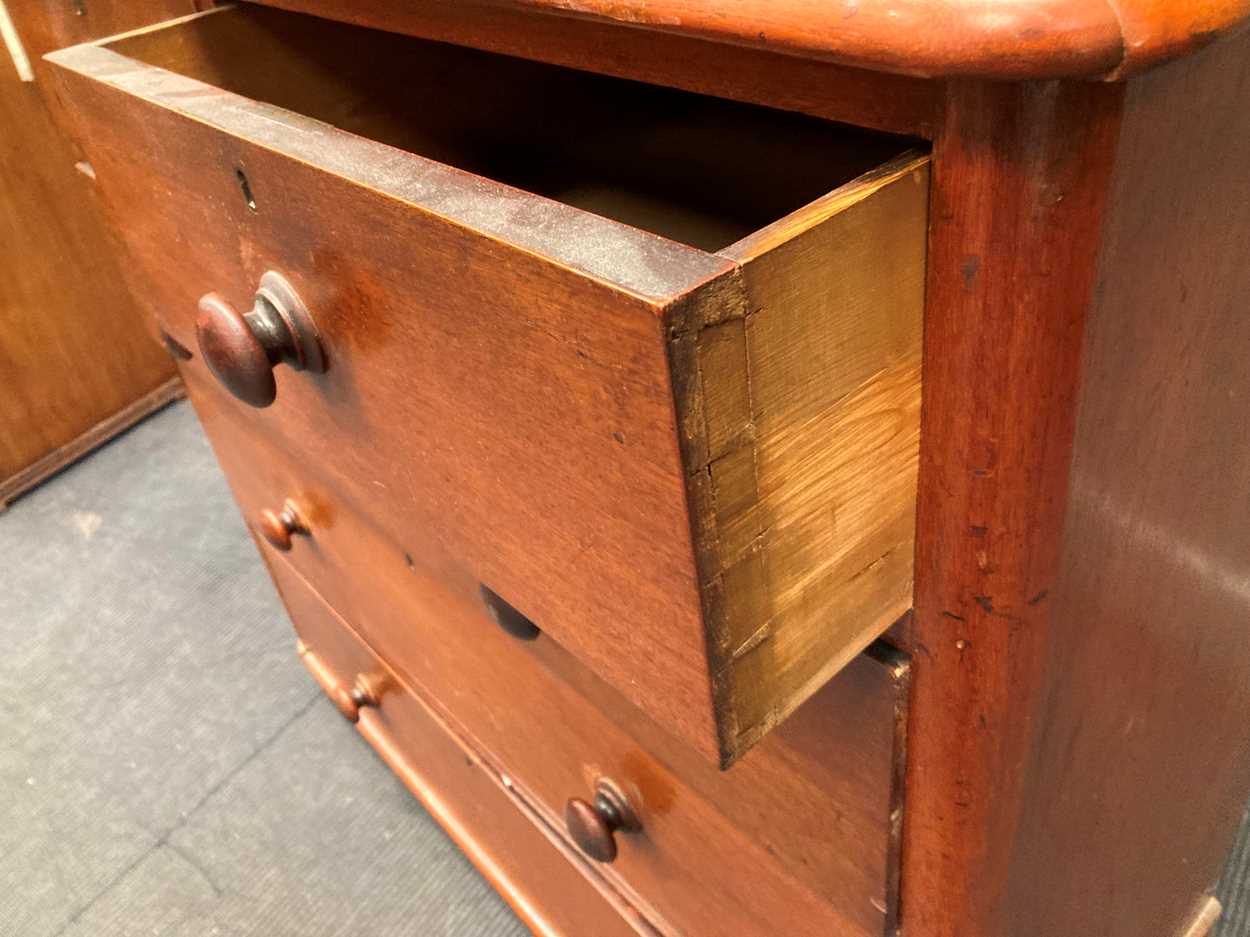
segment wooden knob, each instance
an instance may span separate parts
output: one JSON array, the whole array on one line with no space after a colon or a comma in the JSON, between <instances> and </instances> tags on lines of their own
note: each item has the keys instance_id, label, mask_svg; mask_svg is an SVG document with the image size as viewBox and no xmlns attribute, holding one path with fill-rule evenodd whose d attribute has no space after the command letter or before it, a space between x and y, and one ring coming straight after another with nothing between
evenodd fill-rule
<instances>
[{"instance_id":1,"label":"wooden knob","mask_svg":"<svg viewBox=\"0 0 1250 937\"><path fill-rule=\"evenodd\" d=\"M564 817L567 830L574 843L590 858L603 863L611 863L617 857L616 831L633 832L641 829L636 816L624 796L612 782L603 779L597 786L593 801L589 803L579 798L572 798L566 803Z\"/></svg>"},{"instance_id":2,"label":"wooden knob","mask_svg":"<svg viewBox=\"0 0 1250 937\"><path fill-rule=\"evenodd\" d=\"M161 343L167 352L178 361L186 361L192 359L192 353L172 336L163 326L158 326L158 336Z\"/></svg>"},{"instance_id":3,"label":"wooden knob","mask_svg":"<svg viewBox=\"0 0 1250 937\"><path fill-rule=\"evenodd\" d=\"M286 552L292 548L292 535L309 535L310 531L295 503L288 498L279 512L268 509L262 511L258 521L257 526L265 540L278 551Z\"/></svg>"},{"instance_id":4,"label":"wooden knob","mask_svg":"<svg viewBox=\"0 0 1250 937\"><path fill-rule=\"evenodd\" d=\"M385 690L385 678L375 674L360 673L357 677L349 691L349 697L356 706L360 708L377 707Z\"/></svg>"},{"instance_id":5,"label":"wooden knob","mask_svg":"<svg viewBox=\"0 0 1250 937\"><path fill-rule=\"evenodd\" d=\"M345 719L353 723L358 722L360 704L354 697L352 693L344 688L319 656L305 645L303 641L298 641L297 652L317 682Z\"/></svg>"},{"instance_id":6,"label":"wooden knob","mask_svg":"<svg viewBox=\"0 0 1250 937\"><path fill-rule=\"evenodd\" d=\"M283 362L295 370L324 371L325 363L315 326L304 305L289 283L278 273L270 271L263 275L251 311L242 314L212 292L201 298L196 326L197 340L202 358L219 381L237 398L259 409L268 406L276 399L276 386L273 369Z\"/></svg>"}]
</instances>

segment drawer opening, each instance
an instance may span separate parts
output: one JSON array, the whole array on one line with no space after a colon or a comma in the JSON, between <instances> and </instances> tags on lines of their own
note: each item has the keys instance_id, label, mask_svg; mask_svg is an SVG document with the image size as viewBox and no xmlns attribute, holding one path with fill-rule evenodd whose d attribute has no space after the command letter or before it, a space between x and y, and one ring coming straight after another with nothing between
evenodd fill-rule
<instances>
[{"instance_id":1,"label":"drawer opening","mask_svg":"<svg viewBox=\"0 0 1250 937\"><path fill-rule=\"evenodd\" d=\"M185 348L195 344L197 304L211 291L242 307L270 269L291 279L313 314L330 366L317 376L282 372L279 405L247 417L323 473L329 490L397 542L439 544L498 618L525 617L675 734L726 768L842 670L911 606L928 208L928 157L902 140L811 118L242 4L49 54L50 74L98 175L97 188L131 256L147 308ZM199 354L186 367L201 404L216 393Z\"/></svg>"},{"instance_id":2,"label":"drawer opening","mask_svg":"<svg viewBox=\"0 0 1250 937\"><path fill-rule=\"evenodd\" d=\"M322 121L343 130L708 251L716 251L785 216L907 149L899 139L815 118L316 18L245 4L188 19L166 28L141 31L108 43L110 48L127 57Z\"/></svg>"}]
</instances>

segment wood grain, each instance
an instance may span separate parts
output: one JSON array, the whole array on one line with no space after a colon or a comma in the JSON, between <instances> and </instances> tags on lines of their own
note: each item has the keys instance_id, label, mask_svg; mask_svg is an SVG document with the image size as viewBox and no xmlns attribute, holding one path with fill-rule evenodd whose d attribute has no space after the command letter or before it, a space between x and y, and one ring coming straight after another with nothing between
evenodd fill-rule
<instances>
[{"instance_id":1,"label":"wood grain","mask_svg":"<svg viewBox=\"0 0 1250 937\"><path fill-rule=\"evenodd\" d=\"M1048 599L1050 636L1040 662L1042 720L1022 768L1026 775L1017 837L1031 846L1015 854L1008 883L1010 927L1045 936L1094 931L1110 937L1181 933L1218 879L1250 789L1250 627L1250 333L1250 271L1245 260L1250 228L1250 115L1243 104L1250 85L1250 36L1129 82L1089 322L1062 554Z\"/></svg>"},{"instance_id":2,"label":"wood grain","mask_svg":"<svg viewBox=\"0 0 1250 937\"><path fill-rule=\"evenodd\" d=\"M221 391L193 377L189 381L196 406L245 516L251 518L274 498L291 496L303 507L313 533L283 557L413 685L427 693L445 715L524 789L555 824L568 798L588 796L598 775L607 775L626 788L643 817L643 837L618 836L621 854L608 872L635 902L682 933L770 934L774 921L793 915L795 933L880 934L891 902L889 866L897 860L891 823L894 768L902 757L895 714L907 672L898 662L859 658L728 772L720 772L600 680L548 637L519 642L490 619L473 572L430 540L395 544L336 498L334 482L312 465L295 467L250 429ZM271 569L281 584L294 575L264 547ZM357 575L362 563L371 570L368 580Z\"/></svg>"},{"instance_id":3,"label":"wood grain","mask_svg":"<svg viewBox=\"0 0 1250 937\"><path fill-rule=\"evenodd\" d=\"M401 684L329 607L295 577L285 579L282 592L301 638L301 656L325 692L342 700L358 675L364 674L381 684L376 704L358 714L357 728L529 928L539 937L581 937L587 933L609 937L655 937L656 933L602 878L559 841L559 837L506 787L499 775L482 762L480 756ZM553 891L561 896L557 904L546 899Z\"/></svg>"},{"instance_id":4,"label":"wood grain","mask_svg":"<svg viewBox=\"0 0 1250 937\"><path fill-rule=\"evenodd\" d=\"M287 450L332 468L344 496L399 537L441 540L518 608L652 710L713 753L715 739L686 510L657 306L730 267L728 262L436 164L168 73L137 70L133 61L93 47L78 48L102 56L96 82L65 72L67 94L137 273L150 283L144 303L180 343L194 349L193 316L200 296L211 291L244 308L262 272L273 267L292 282L317 323L329 361L325 375L278 373L278 403L248 417ZM259 210L249 210L234 174L244 167ZM111 69L136 93L106 84ZM207 374L198 354L183 368ZM582 524L586 517L598 519L591 537Z\"/></svg>"},{"instance_id":5,"label":"wood grain","mask_svg":"<svg viewBox=\"0 0 1250 937\"><path fill-rule=\"evenodd\" d=\"M952 86L947 125L935 148L918 529L916 611L905 644L915 650L903 883L903 929L938 935L1180 934L1215 879L1244 804L1250 758L1240 727L1247 721L1247 502L1250 478L1243 400L1250 387L1244 310L1250 294L1245 267L1247 125L1240 102L1248 81L1246 40L1238 40L1117 86Z\"/></svg>"},{"instance_id":6,"label":"wood grain","mask_svg":"<svg viewBox=\"0 0 1250 937\"><path fill-rule=\"evenodd\" d=\"M72 102L152 311L175 340L191 348L191 311L208 291L240 309L263 271L279 270L311 309L330 363L325 375L280 373L277 405L248 416L293 454L334 467L345 499L399 539L434 533L489 584L658 720L725 765L744 751L904 612L909 582L925 192L918 156L875 172L902 144L824 122L356 29L263 9L218 12L54 55ZM718 470L711 483L745 506L745 518L715 520L710 499L688 500L687 481L704 477L723 444L711 403L744 390L741 369L698 360L705 325L734 322L760 374L758 409L737 414L736 436L758 432L758 508ZM777 608L749 607L755 582L712 565L696 561L691 534L755 524ZM411 122L412 105L385 96L454 83L456 108L432 106ZM559 198L554 202L333 127L330 122ZM542 108L586 106L574 134ZM802 527L823 527L820 549L803 545ZM836 320L838 342L819 342L817 332ZM748 240L722 256L708 251L746 234ZM843 443L832 457L817 444L828 437ZM661 238L604 218L650 226ZM613 103L605 122L589 104ZM896 291L877 287L901 270ZM881 315L881 329L856 326Z\"/></svg>"},{"instance_id":7,"label":"wood grain","mask_svg":"<svg viewBox=\"0 0 1250 937\"><path fill-rule=\"evenodd\" d=\"M769 731L910 607L920 398L920 354L928 177L925 156L909 153L720 253L740 263L747 301L741 316L726 317L722 305L704 323L689 309L673 331L673 364L701 576L723 750L736 756Z\"/></svg>"},{"instance_id":8,"label":"wood grain","mask_svg":"<svg viewBox=\"0 0 1250 937\"><path fill-rule=\"evenodd\" d=\"M762 48L728 45L681 34L628 28L604 20L538 15L524 8L474 2L443 3L438 0L358 0L349 4L327 0L265 0L268 5L370 27L701 93L804 113L882 131L932 138L940 109L940 85L936 82L840 66L831 62L786 55Z\"/></svg>"},{"instance_id":9,"label":"wood grain","mask_svg":"<svg viewBox=\"0 0 1250 937\"><path fill-rule=\"evenodd\" d=\"M951 85L945 127L935 144L924 349L924 381L915 575L915 610L904 644L914 652L903 872L903 931L934 937L997 937L1016 933L1007 924L1013 902L1006 886L1014 856L1035 852L1038 843L1017 838L1035 732L1046 722L1041 662L1050 639L1048 598L1057 578L1085 317L1093 292L1101 217L1118 128L1121 86L1088 84L998 85L960 83ZM1084 866L1091 882L1104 882L1111 869ZM1079 866L1079 853L1063 856L1064 865ZM1041 937L1031 925L1018 933Z\"/></svg>"},{"instance_id":10,"label":"wood grain","mask_svg":"<svg viewBox=\"0 0 1250 937\"><path fill-rule=\"evenodd\" d=\"M1247 0L863 0L850 6L813 0L739 0L731 4L710 0L481 0L467 4L471 15L488 22L496 10L585 19L616 26L698 38L807 58L823 59L867 69L929 77L971 77L1003 79L1122 76L1195 50L1220 36L1242 29L1250 12ZM277 0L320 15L360 21L360 17L385 20L377 25L401 29L406 20L426 21L429 4L414 0L391 4L380 0L346 3L341 0Z\"/></svg>"},{"instance_id":11,"label":"wood grain","mask_svg":"<svg viewBox=\"0 0 1250 937\"><path fill-rule=\"evenodd\" d=\"M51 118L40 81L22 82L7 58L0 59L0 229L0 381L0 502L9 500L151 410L143 405L160 397L158 389L173 377L173 363L148 335L121 278L113 244L104 227L90 179L74 169L79 156L60 135ZM51 14L14 8L13 18L31 54L39 48L27 38L37 25L57 19Z\"/></svg>"},{"instance_id":12,"label":"wood grain","mask_svg":"<svg viewBox=\"0 0 1250 937\"><path fill-rule=\"evenodd\" d=\"M153 412L184 396L185 392L180 378L173 377L99 422L64 445L51 451L8 478L0 481L0 510L4 509L10 502Z\"/></svg>"},{"instance_id":13,"label":"wood grain","mask_svg":"<svg viewBox=\"0 0 1250 937\"><path fill-rule=\"evenodd\" d=\"M36 69L42 56L55 50L153 24L191 13L210 4L205 0L66 0L54 3L47 0L5 0L11 15L20 28L24 45Z\"/></svg>"}]
</instances>

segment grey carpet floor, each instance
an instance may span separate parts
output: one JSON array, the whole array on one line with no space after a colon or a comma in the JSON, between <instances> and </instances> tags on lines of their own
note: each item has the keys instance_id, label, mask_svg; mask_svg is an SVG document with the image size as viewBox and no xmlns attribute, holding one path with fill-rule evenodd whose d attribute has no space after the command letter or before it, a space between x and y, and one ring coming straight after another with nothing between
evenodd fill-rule
<instances>
[{"instance_id":1,"label":"grey carpet floor","mask_svg":"<svg viewBox=\"0 0 1250 937\"><path fill-rule=\"evenodd\" d=\"M187 403L160 413L12 505L0 518L0 706L0 937L197 937L247 935L270 937L511 937L529 933L322 694L295 656L293 632Z\"/></svg>"},{"instance_id":2,"label":"grey carpet floor","mask_svg":"<svg viewBox=\"0 0 1250 937\"><path fill-rule=\"evenodd\" d=\"M0 937L393 937L518 937L528 932L321 693L295 657L293 634L188 404L168 408L15 503L0 519L0 824ZM1217 937L1250 937L1250 830L1244 828L1220 889L1227 909Z\"/></svg>"}]
</instances>

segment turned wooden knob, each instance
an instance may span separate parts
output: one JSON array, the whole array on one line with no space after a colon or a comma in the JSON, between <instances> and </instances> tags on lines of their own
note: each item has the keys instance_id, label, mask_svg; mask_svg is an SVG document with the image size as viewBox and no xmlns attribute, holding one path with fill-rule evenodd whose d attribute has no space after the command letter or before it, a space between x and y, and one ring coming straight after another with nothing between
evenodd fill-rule
<instances>
[{"instance_id":1,"label":"turned wooden knob","mask_svg":"<svg viewBox=\"0 0 1250 937\"><path fill-rule=\"evenodd\" d=\"M172 336L162 325L158 329L158 337L162 345L169 354L178 361L186 361L192 359L192 353Z\"/></svg>"},{"instance_id":2,"label":"turned wooden knob","mask_svg":"<svg viewBox=\"0 0 1250 937\"><path fill-rule=\"evenodd\" d=\"M252 309L245 313L239 312L213 292L201 297L196 325L197 340L202 358L219 381L237 398L257 408L271 405L277 395L273 370L279 364L285 364L295 370L324 371L325 362L316 328L304 305L289 283L278 273L270 271L262 276Z\"/></svg>"},{"instance_id":3,"label":"turned wooden knob","mask_svg":"<svg viewBox=\"0 0 1250 937\"><path fill-rule=\"evenodd\" d=\"M377 675L357 674L356 681L349 687L335 685L329 695L342 714L352 723L359 722L360 710L379 706L382 690Z\"/></svg>"},{"instance_id":4,"label":"turned wooden knob","mask_svg":"<svg viewBox=\"0 0 1250 937\"><path fill-rule=\"evenodd\" d=\"M589 803L579 798L572 798L566 803L564 817L567 830L574 843L589 857L599 862L610 863L616 858L618 852L615 837L616 831L634 832L640 829L637 818L624 796L612 782L603 779L597 786L593 801Z\"/></svg>"},{"instance_id":5,"label":"turned wooden knob","mask_svg":"<svg viewBox=\"0 0 1250 937\"><path fill-rule=\"evenodd\" d=\"M332 687L326 691L329 698L343 717L353 724L358 722L360 705L352 698L350 694L341 687Z\"/></svg>"},{"instance_id":6,"label":"turned wooden knob","mask_svg":"<svg viewBox=\"0 0 1250 937\"><path fill-rule=\"evenodd\" d=\"M348 692L349 698L358 708L378 707L381 697L384 690L384 679L376 674L368 674L362 673L357 675L356 679Z\"/></svg>"},{"instance_id":7,"label":"turned wooden knob","mask_svg":"<svg viewBox=\"0 0 1250 937\"><path fill-rule=\"evenodd\" d=\"M291 550L293 535L310 535L310 530L294 502L289 499L284 502L282 509L278 512L268 509L262 510L257 526L265 540L277 550L284 552Z\"/></svg>"},{"instance_id":8,"label":"turned wooden knob","mask_svg":"<svg viewBox=\"0 0 1250 937\"><path fill-rule=\"evenodd\" d=\"M301 640L297 642L297 652L319 685L346 720L355 723L359 720L359 710L362 704L357 699L355 693L343 687L322 659Z\"/></svg>"}]
</instances>

